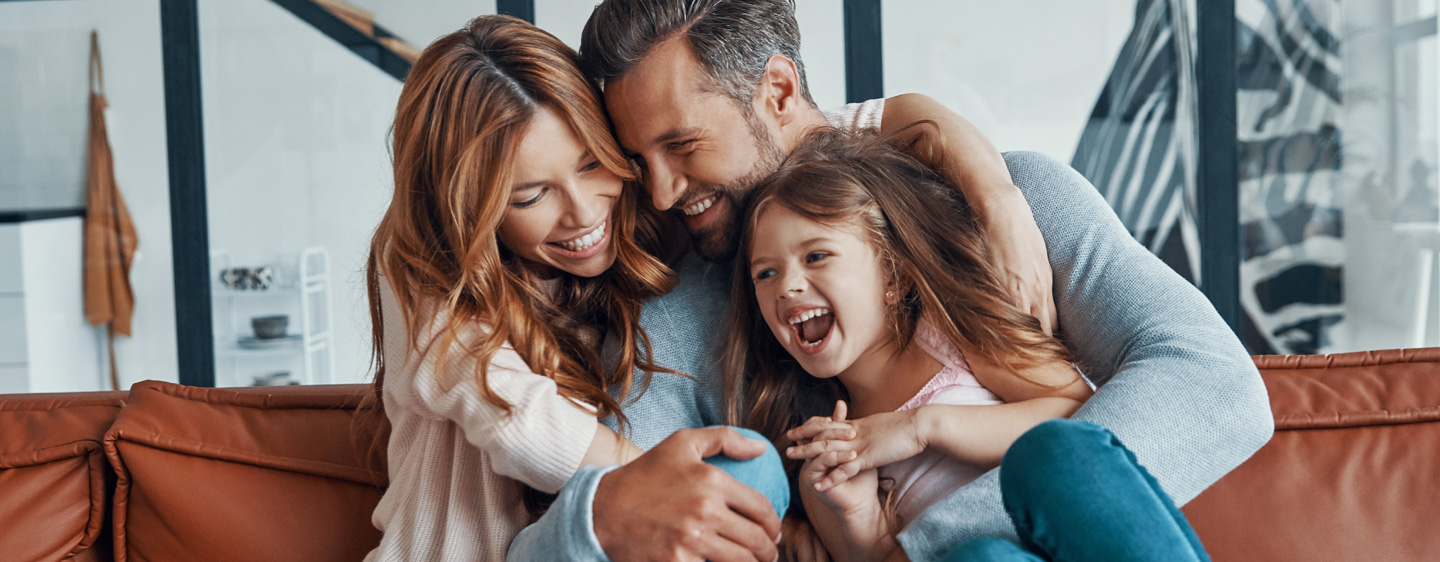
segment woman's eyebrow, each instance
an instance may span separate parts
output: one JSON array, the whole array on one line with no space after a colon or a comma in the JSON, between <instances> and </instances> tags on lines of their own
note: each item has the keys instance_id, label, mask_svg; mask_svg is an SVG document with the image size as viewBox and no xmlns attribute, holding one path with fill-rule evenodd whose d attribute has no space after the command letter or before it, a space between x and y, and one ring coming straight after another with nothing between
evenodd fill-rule
<instances>
[{"instance_id":1,"label":"woman's eyebrow","mask_svg":"<svg viewBox=\"0 0 1440 562\"><path fill-rule=\"evenodd\" d=\"M542 180L538 181L534 181L515 185L512 188L512 193L542 187L549 183L547 182L549 181Z\"/></svg>"}]
</instances>

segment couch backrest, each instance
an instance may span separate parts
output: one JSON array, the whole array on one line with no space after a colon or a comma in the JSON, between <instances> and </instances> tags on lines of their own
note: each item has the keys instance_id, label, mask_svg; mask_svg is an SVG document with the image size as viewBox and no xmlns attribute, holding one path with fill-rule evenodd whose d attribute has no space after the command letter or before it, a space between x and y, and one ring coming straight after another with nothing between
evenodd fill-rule
<instances>
[{"instance_id":1,"label":"couch backrest","mask_svg":"<svg viewBox=\"0 0 1440 562\"><path fill-rule=\"evenodd\" d=\"M0 396L0 522L0 552L6 560L109 560L112 528L115 560L358 560L380 540L369 519L386 483L384 449L370 449L372 436L353 427L355 406L367 387L360 385L242 389L203 389L147 380L126 393ZM1215 561L1425 560L1440 550L1440 503L1433 498L1440 487L1440 348L1300 357L1257 357L1276 418L1276 437L1250 460L1183 508Z\"/></svg>"},{"instance_id":2,"label":"couch backrest","mask_svg":"<svg viewBox=\"0 0 1440 562\"><path fill-rule=\"evenodd\" d=\"M371 435L354 432L355 409L366 387L357 385L237 389L205 389L147 380L132 387L128 403L105 436L105 449L117 475L113 521L116 560L303 561L357 561L379 542L379 533L369 520L387 482L383 446L371 450Z\"/></svg>"},{"instance_id":3,"label":"couch backrest","mask_svg":"<svg viewBox=\"0 0 1440 562\"><path fill-rule=\"evenodd\" d=\"M6 560L100 560L108 558L108 541L102 540L108 519L109 485L113 479L102 450L102 437L124 405L125 392L104 393L11 395L0 396L0 523L0 550Z\"/></svg>"},{"instance_id":4,"label":"couch backrest","mask_svg":"<svg viewBox=\"0 0 1440 562\"><path fill-rule=\"evenodd\" d=\"M1276 436L1256 455L1186 506L1184 511L1215 561L1313 561L1434 560L1440 553L1440 447L1440 348L1311 356L1269 356L1256 358L1268 389L1276 421Z\"/></svg>"}]
</instances>

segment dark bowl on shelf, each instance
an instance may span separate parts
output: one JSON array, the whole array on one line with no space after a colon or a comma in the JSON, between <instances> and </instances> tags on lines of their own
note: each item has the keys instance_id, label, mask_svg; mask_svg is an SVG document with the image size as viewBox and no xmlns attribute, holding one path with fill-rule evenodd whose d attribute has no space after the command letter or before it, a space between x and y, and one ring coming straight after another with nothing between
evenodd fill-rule
<instances>
[{"instance_id":1,"label":"dark bowl on shelf","mask_svg":"<svg viewBox=\"0 0 1440 562\"><path fill-rule=\"evenodd\" d=\"M288 315L273 315L269 316L252 317L251 322L253 330L257 339L273 339L286 337L289 319Z\"/></svg>"}]
</instances>

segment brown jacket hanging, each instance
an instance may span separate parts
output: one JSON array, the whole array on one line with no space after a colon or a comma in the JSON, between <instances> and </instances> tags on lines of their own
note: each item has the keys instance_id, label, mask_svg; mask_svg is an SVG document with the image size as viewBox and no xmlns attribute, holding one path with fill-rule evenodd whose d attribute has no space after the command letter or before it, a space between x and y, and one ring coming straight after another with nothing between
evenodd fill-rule
<instances>
[{"instance_id":1,"label":"brown jacket hanging","mask_svg":"<svg viewBox=\"0 0 1440 562\"><path fill-rule=\"evenodd\" d=\"M84 229L84 302L86 318L92 326L110 323L110 373L112 388L118 389L118 376L115 368L114 333L130 336L132 316L135 304L128 273L138 244L135 228L115 180L113 161L104 116L107 103L104 94L103 76L97 34L92 30L90 58L89 155L87 179L87 194L88 200Z\"/></svg>"}]
</instances>

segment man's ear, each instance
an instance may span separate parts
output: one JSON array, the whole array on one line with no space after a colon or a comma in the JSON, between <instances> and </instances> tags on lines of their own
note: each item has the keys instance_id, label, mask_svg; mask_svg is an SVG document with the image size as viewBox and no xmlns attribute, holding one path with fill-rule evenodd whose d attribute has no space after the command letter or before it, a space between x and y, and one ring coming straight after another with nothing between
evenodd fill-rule
<instances>
[{"instance_id":1,"label":"man's ear","mask_svg":"<svg viewBox=\"0 0 1440 562\"><path fill-rule=\"evenodd\" d=\"M772 119L782 130L797 120L804 100L801 94L800 80L794 61L783 55L775 54L768 59L760 84L756 91L755 109L758 115Z\"/></svg>"}]
</instances>

